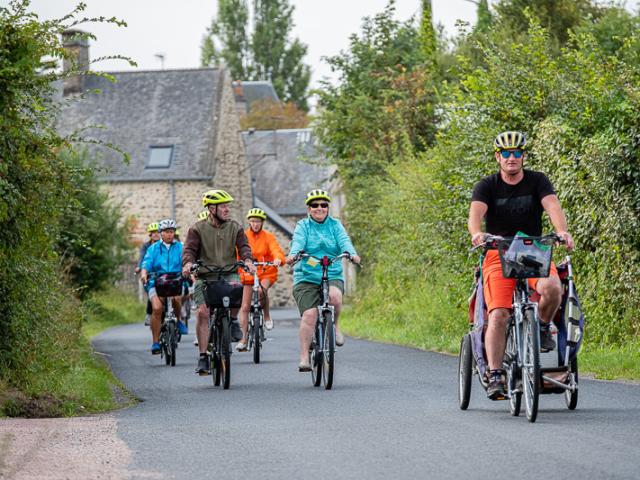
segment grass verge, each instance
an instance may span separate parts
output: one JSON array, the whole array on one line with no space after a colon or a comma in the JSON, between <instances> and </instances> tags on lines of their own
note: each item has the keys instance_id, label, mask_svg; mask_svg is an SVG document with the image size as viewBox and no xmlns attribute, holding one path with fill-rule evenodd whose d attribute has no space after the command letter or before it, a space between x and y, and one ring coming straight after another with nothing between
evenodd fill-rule
<instances>
[{"instance_id":1,"label":"grass verge","mask_svg":"<svg viewBox=\"0 0 640 480\"><path fill-rule=\"evenodd\" d=\"M71 360L66 368L53 372L45 370L54 367L45 362L41 362L39 375L56 377L55 381L47 382L44 387L18 390L6 384L0 384L0 416L39 417L54 417L103 412L130 405L136 401L113 374L105 359L93 351L90 341L93 337L108 328L118 325L137 322L144 318L144 306L139 303L135 297L114 288L94 295L83 303L83 322L81 332L76 341L74 350L67 353Z\"/></svg>"}]
</instances>

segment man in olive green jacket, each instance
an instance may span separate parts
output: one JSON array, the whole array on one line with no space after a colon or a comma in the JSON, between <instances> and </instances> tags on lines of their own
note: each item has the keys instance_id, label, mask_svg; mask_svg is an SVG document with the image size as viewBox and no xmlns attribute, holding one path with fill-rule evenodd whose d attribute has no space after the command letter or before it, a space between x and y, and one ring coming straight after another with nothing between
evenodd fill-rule
<instances>
[{"instance_id":1,"label":"man in olive green jacket","mask_svg":"<svg viewBox=\"0 0 640 480\"><path fill-rule=\"evenodd\" d=\"M205 265L214 265L222 267L234 264L238 254L253 274L255 270L250 247L245 232L239 223L230 219L230 212L229 203L234 200L226 191L215 189L205 193L202 200L203 206L209 210L209 216L205 219L199 221L189 229L183 251L183 273L189 276L191 267L197 261L201 261ZM194 300L198 308L196 331L200 355L197 370L198 375L209 375L211 371L207 349L209 334L208 322L209 314L205 301L203 281L215 275L203 272L196 281L194 293ZM232 341L239 341L242 337L242 332L237 321L238 308L232 310ZM239 276L236 272L223 277L228 281L239 282Z\"/></svg>"}]
</instances>

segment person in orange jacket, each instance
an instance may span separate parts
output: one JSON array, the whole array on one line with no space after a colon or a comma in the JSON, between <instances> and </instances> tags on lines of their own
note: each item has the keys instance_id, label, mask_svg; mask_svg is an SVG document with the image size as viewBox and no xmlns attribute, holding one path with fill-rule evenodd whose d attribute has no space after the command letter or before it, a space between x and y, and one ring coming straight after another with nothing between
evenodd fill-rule
<instances>
[{"instance_id":1,"label":"person in orange jacket","mask_svg":"<svg viewBox=\"0 0 640 480\"><path fill-rule=\"evenodd\" d=\"M268 289L277 281L278 271L278 266L284 264L285 256L274 235L264 230L263 225L267 218L266 212L259 208L251 208L246 216L251 226L245 232L251 248L253 258L259 262L273 262L277 266L263 267L258 267L258 275L260 280L265 326L270 331L273 327L273 321L270 317L269 308ZM244 287L242 303L239 315L240 322L243 333L243 339L236 346L236 351L247 351L247 335L248 319L251 303L253 280L253 275L240 270L240 276Z\"/></svg>"}]
</instances>

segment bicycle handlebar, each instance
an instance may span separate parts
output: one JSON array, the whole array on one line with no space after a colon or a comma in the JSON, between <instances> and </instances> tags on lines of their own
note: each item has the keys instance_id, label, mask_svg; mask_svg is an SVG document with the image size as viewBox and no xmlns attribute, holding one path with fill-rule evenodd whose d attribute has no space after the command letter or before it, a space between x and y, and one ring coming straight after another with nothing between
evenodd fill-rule
<instances>
[{"instance_id":1,"label":"bicycle handlebar","mask_svg":"<svg viewBox=\"0 0 640 480\"><path fill-rule=\"evenodd\" d=\"M212 265L205 265L198 261L191 266L190 271L192 273L197 274L200 269L205 269L207 273L220 274L230 274L235 273L238 268L241 268L247 272L249 271L248 266L242 261L238 261L232 264L224 266Z\"/></svg>"},{"instance_id":2,"label":"bicycle handlebar","mask_svg":"<svg viewBox=\"0 0 640 480\"><path fill-rule=\"evenodd\" d=\"M303 252L305 251L300 251L295 255L293 263L294 264L298 262L303 258L313 258L319 262L323 262L323 258L328 258L328 266L343 258L347 258L351 262L353 262L353 257L349 252L345 252L335 257L331 258L325 257L320 258Z\"/></svg>"},{"instance_id":3,"label":"bicycle handlebar","mask_svg":"<svg viewBox=\"0 0 640 480\"><path fill-rule=\"evenodd\" d=\"M558 243L562 244L566 243L565 240L560 237L555 233L551 233L541 236L515 237L505 237L497 235L485 234L484 242L471 248L470 251L472 252L480 248L487 250L497 249L499 243L506 242L511 242L515 238L530 239L538 241L542 243Z\"/></svg>"}]
</instances>

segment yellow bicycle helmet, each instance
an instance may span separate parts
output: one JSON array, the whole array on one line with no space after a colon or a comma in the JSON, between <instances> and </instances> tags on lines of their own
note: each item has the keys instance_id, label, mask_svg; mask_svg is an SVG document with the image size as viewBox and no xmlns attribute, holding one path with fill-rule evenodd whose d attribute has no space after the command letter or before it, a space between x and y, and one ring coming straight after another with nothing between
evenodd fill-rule
<instances>
[{"instance_id":1,"label":"yellow bicycle helmet","mask_svg":"<svg viewBox=\"0 0 640 480\"><path fill-rule=\"evenodd\" d=\"M148 225L147 230L148 233L157 232L159 229L159 225L157 222L153 222Z\"/></svg>"},{"instance_id":2,"label":"yellow bicycle helmet","mask_svg":"<svg viewBox=\"0 0 640 480\"><path fill-rule=\"evenodd\" d=\"M247 212L246 218L248 219L253 217L263 219L261 220L266 220L267 216L264 210L263 210L259 208L255 207L251 209Z\"/></svg>"},{"instance_id":3,"label":"yellow bicycle helmet","mask_svg":"<svg viewBox=\"0 0 640 480\"><path fill-rule=\"evenodd\" d=\"M198 219L199 220L205 220L207 219L209 214L208 210L204 210L199 213L197 217Z\"/></svg>"},{"instance_id":4,"label":"yellow bicycle helmet","mask_svg":"<svg viewBox=\"0 0 640 480\"><path fill-rule=\"evenodd\" d=\"M229 203L233 201L233 197L224 190L217 189L213 189L208 191L204 193L202 200L202 205L206 207L208 205L216 205L225 203Z\"/></svg>"},{"instance_id":5,"label":"yellow bicycle helmet","mask_svg":"<svg viewBox=\"0 0 640 480\"><path fill-rule=\"evenodd\" d=\"M316 189L309 192L306 197L305 204L307 205L314 200L323 199L327 201L327 202L331 202L331 199L328 193L324 190L318 189Z\"/></svg>"},{"instance_id":6,"label":"yellow bicycle helmet","mask_svg":"<svg viewBox=\"0 0 640 480\"><path fill-rule=\"evenodd\" d=\"M494 147L496 152L503 150L519 149L526 150L526 138L524 133L516 131L506 131L499 134L495 139L494 143Z\"/></svg>"}]
</instances>

